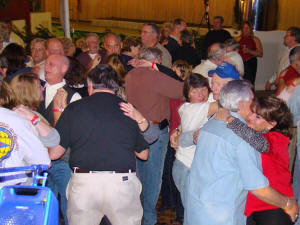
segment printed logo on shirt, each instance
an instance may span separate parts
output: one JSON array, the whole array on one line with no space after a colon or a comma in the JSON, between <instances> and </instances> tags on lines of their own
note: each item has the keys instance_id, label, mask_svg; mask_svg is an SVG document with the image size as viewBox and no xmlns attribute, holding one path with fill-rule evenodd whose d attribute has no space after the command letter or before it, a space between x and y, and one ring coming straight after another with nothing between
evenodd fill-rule
<instances>
[{"instance_id":1,"label":"printed logo on shirt","mask_svg":"<svg viewBox=\"0 0 300 225\"><path fill-rule=\"evenodd\" d=\"M6 124L2 123L0 123L0 162L1 162L5 159L9 158L11 154L11 153L17 145L17 138L13 130L9 128Z\"/></svg>"}]
</instances>

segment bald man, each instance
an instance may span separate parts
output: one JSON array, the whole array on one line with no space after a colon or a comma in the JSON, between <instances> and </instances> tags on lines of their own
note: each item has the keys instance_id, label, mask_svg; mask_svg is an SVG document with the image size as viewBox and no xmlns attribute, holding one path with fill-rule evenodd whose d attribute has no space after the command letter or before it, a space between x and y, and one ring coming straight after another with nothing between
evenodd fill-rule
<instances>
[{"instance_id":1,"label":"bald man","mask_svg":"<svg viewBox=\"0 0 300 225\"><path fill-rule=\"evenodd\" d=\"M46 56L52 55L56 54L54 55L62 55L62 56L64 55L64 51L62 43L58 40L60 39L55 38L51 38L47 40L46 45Z\"/></svg>"},{"instance_id":2,"label":"bald man","mask_svg":"<svg viewBox=\"0 0 300 225\"><path fill-rule=\"evenodd\" d=\"M45 67L45 75L46 83L44 93L44 99L41 103L37 111L52 125L54 126L56 121L57 121L65 107L70 103L75 101L81 99L81 96L76 92L69 88L64 79L64 76L67 71L69 66L69 62L68 58L62 55L54 54L50 54L46 60ZM65 224L68 224L66 213L67 205L66 193L65 193L67 185L71 176L71 171L68 165L69 152L66 153L59 159L55 161L52 161L52 166L49 171L49 176L47 181L48 185L55 194L60 196L60 210L64 218ZM49 44L48 49L52 50L56 49L58 53L60 50L59 43L52 39ZM61 101L53 101L54 98L58 99L60 97Z\"/></svg>"},{"instance_id":3,"label":"bald man","mask_svg":"<svg viewBox=\"0 0 300 225\"><path fill-rule=\"evenodd\" d=\"M81 98L79 94L70 89L66 84L64 77L68 69L69 65L69 60L64 56L55 54L50 56L46 59L45 70L45 77L46 81L45 90L45 97L44 101L40 104L39 111L48 121L51 124L53 124L53 113L52 111L53 105L52 101L58 90L62 88L66 91L68 95L67 100L67 104ZM61 110L63 109L58 109Z\"/></svg>"},{"instance_id":4,"label":"bald man","mask_svg":"<svg viewBox=\"0 0 300 225\"><path fill-rule=\"evenodd\" d=\"M105 53L106 55L117 54L119 55L121 50L121 42L120 37L113 33L110 33L106 35L104 39L104 45Z\"/></svg>"}]
</instances>

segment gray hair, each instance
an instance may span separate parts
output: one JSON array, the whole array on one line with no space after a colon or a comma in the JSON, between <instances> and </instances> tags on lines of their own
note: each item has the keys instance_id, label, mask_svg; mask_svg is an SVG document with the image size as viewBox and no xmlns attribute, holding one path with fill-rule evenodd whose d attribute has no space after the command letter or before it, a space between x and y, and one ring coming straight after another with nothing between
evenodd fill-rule
<instances>
[{"instance_id":1,"label":"gray hair","mask_svg":"<svg viewBox=\"0 0 300 225\"><path fill-rule=\"evenodd\" d=\"M237 112L239 109L239 102L242 101L250 101L252 97L252 86L248 81L242 80L232 80L234 81L229 81L220 91L218 100L219 106L233 112Z\"/></svg>"},{"instance_id":2,"label":"gray hair","mask_svg":"<svg viewBox=\"0 0 300 225\"><path fill-rule=\"evenodd\" d=\"M225 54L226 54L226 50L224 44L218 43L214 43L216 44L212 44L208 49L208 58L213 60L220 61ZM217 49L213 49L212 47L216 45L218 45Z\"/></svg>"},{"instance_id":3,"label":"gray hair","mask_svg":"<svg viewBox=\"0 0 300 225\"><path fill-rule=\"evenodd\" d=\"M297 46L293 48L290 52L289 57L290 63L292 63L300 58L300 46Z\"/></svg>"},{"instance_id":4,"label":"gray hair","mask_svg":"<svg viewBox=\"0 0 300 225\"><path fill-rule=\"evenodd\" d=\"M121 43L121 39L120 36L114 33L107 33L104 37L103 41L104 39L104 43L109 37L113 37L117 39L119 42L120 43Z\"/></svg>"},{"instance_id":5,"label":"gray hair","mask_svg":"<svg viewBox=\"0 0 300 225\"><path fill-rule=\"evenodd\" d=\"M33 39L30 43L30 48L33 48L34 44L38 43L42 43L46 50L46 40L42 38L37 38Z\"/></svg>"},{"instance_id":6,"label":"gray hair","mask_svg":"<svg viewBox=\"0 0 300 225\"><path fill-rule=\"evenodd\" d=\"M156 48L149 47L151 48L142 48L139 54L139 59L143 59L151 62L155 60L161 61L162 59L162 51L160 49Z\"/></svg>"},{"instance_id":7,"label":"gray hair","mask_svg":"<svg viewBox=\"0 0 300 225\"><path fill-rule=\"evenodd\" d=\"M89 37L96 37L99 41L99 36L95 33L91 33L93 32L89 33L88 33L85 38L86 41Z\"/></svg>"},{"instance_id":8,"label":"gray hair","mask_svg":"<svg viewBox=\"0 0 300 225\"><path fill-rule=\"evenodd\" d=\"M232 38L228 39L224 42L225 47L228 48L226 47L231 47L233 51L237 51L235 50L240 49L240 44L237 42Z\"/></svg>"},{"instance_id":9,"label":"gray hair","mask_svg":"<svg viewBox=\"0 0 300 225\"><path fill-rule=\"evenodd\" d=\"M142 26L150 26L152 30L153 33L159 34L160 33L160 29L159 28L155 23L149 22L150 23L146 23Z\"/></svg>"}]
</instances>

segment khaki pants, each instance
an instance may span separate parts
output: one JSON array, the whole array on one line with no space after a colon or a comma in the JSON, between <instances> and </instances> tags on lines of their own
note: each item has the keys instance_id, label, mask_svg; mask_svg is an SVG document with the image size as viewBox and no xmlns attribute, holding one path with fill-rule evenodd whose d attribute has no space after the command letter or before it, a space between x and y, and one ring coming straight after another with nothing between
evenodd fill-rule
<instances>
[{"instance_id":1,"label":"khaki pants","mask_svg":"<svg viewBox=\"0 0 300 225\"><path fill-rule=\"evenodd\" d=\"M68 201L67 214L69 225L98 225L105 214L113 225L140 225L143 213L143 211L140 200L141 184L135 173L128 173L124 174L118 173L100 172L98 173L73 173L67 188L67 197Z\"/></svg>"}]
</instances>

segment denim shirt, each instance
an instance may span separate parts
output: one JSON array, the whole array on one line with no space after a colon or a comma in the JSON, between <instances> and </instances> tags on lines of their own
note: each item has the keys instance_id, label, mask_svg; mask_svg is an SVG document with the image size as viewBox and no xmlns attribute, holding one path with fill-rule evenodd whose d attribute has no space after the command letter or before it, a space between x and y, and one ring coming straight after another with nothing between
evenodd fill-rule
<instances>
[{"instance_id":1,"label":"denim shirt","mask_svg":"<svg viewBox=\"0 0 300 225\"><path fill-rule=\"evenodd\" d=\"M211 119L203 127L198 137L196 151L195 155L186 184L185 221L185 225L220 225L237 225L246 224L246 218L244 214L245 203L248 190L254 190L266 187L270 184L262 173L261 160L260 154L256 151L246 142L232 132L222 120ZM238 114L232 112L232 115L245 122Z\"/></svg>"},{"instance_id":2,"label":"denim shirt","mask_svg":"<svg viewBox=\"0 0 300 225\"><path fill-rule=\"evenodd\" d=\"M294 126L297 126L298 124L298 136L297 151L298 157L300 160L300 129L299 125L300 121L300 86L296 86L292 94L287 103L293 115L293 120Z\"/></svg>"}]
</instances>

